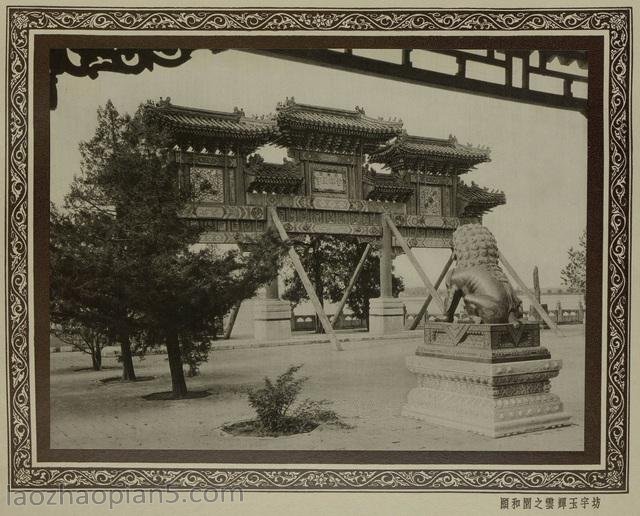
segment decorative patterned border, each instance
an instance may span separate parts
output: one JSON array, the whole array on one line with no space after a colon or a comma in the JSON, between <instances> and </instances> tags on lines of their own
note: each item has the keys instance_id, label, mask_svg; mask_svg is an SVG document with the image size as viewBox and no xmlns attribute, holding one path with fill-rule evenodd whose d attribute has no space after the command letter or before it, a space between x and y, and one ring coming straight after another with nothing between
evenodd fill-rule
<instances>
[{"instance_id":1,"label":"decorative patterned border","mask_svg":"<svg viewBox=\"0 0 640 516\"><path fill-rule=\"evenodd\" d=\"M628 279L630 256L629 240L630 180L629 148L630 134L630 9L592 10L439 10L435 11L345 10L211 10L133 10L52 8L8 8L8 176L8 331L10 340L8 349L10 450L10 483L13 488L51 488L63 485L71 488L216 487L254 489L385 489L458 490L473 489L600 490L621 491L627 488L628 423L626 419L627 403L629 304ZM474 470L413 470L251 469L215 469L99 467L33 467L29 369L27 231L27 173L29 32L38 29L65 31L90 30L98 32L109 30L142 31L158 30L261 31L307 31L311 30L370 31L474 31L603 30L608 32L610 48L609 130L610 152L608 275L609 308L608 319L606 454L605 469L588 471Z\"/></svg>"}]
</instances>

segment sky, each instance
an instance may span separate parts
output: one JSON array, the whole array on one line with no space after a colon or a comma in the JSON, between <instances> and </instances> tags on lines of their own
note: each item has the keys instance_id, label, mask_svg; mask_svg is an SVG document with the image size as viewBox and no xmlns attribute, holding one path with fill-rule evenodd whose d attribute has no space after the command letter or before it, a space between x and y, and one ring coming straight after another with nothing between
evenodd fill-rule
<instances>
[{"instance_id":1,"label":"sky","mask_svg":"<svg viewBox=\"0 0 640 516\"><path fill-rule=\"evenodd\" d=\"M92 137L96 124L96 109L110 99L121 113L133 113L138 105L148 99L170 97L173 104L231 112L235 106L243 108L247 115L274 113L277 103L293 96L297 102L348 109L361 105L370 117L401 118L409 134L445 138L451 133L463 144L483 145L491 148L491 162L482 164L462 177L465 181L503 190L508 202L486 215L482 221L495 235L499 248L525 282L530 285L533 267L539 266L541 287L561 286L560 270L566 264L568 247L577 245L579 235L586 227L587 159L587 119L578 112L536 106L405 83L236 51L213 54L207 50L197 50L189 62L176 68L158 68L135 75L102 72L96 80L63 75L58 78L58 106L51 114L51 201L61 204L74 175L80 173L79 143ZM415 254L433 282L450 253L441 249L416 249ZM422 286L421 280L404 255L394 259L395 269L409 287ZM287 152L283 149L265 148L260 153L269 161L280 162ZM417 55L411 59L433 65L436 58L433 54ZM476 74L491 73L480 70Z\"/></svg>"}]
</instances>

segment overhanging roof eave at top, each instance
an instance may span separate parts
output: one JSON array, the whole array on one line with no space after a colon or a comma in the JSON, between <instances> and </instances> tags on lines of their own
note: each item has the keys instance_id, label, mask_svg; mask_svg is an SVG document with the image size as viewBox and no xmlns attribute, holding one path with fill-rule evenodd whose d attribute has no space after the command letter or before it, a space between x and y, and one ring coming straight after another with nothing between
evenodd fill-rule
<instances>
[{"instance_id":1,"label":"overhanging roof eave at top","mask_svg":"<svg viewBox=\"0 0 640 516\"><path fill-rule=\"evenodd\" d=\"M202 139L253 142L266 143L277 136L278 132L275 120L271 119L262 119L246 117L243 111L236 108L233 112L223 112L177 106L165 103L160 105L150 107L151 113L161 124L168 128L178 137L184 139L195 138Z\"/></svg>"},{"instance_id":2,"label":"overhanging roof eave at top","mask_svg":"<svg viewBox=\"0 0 640 516\"><path fill-rule=\"evenodd\" d=\"M289 130L308 131L320 131L328 133L353 134L365 138L378 138L381 143L385 142L401 133L403 125L401 120L385 120L366 116L362 108L357 107L353 110L349 110L296 103L294 98L288 99L284 102L279 104L277 108L277 119L279 128L285 133Z\"/></svg>"},{"instance_id":3,"label":"overhanging roof eave at top","mask_svg":"<svg viewBox=\"0 0 640 516\"><path fill-rule=\"evenodd\" d=\"M404 132L393 141L381 147L370 156L370 161L385 164L395 168L408 165L418 169L423 169L434 163L449 162L469 168L477 164L490 161L490 152L488 148L474 147L469 144L465 145L459 144L454 136L450 135L447 139L411 135Z\"/></svg>"},{"instance_id":4,"label":"overhanging roof eave at top","mask_svg":"<svg viewBox=\"0 0 640 516\"><path fill-rule=\"evenodd\" d=\"M369 160L372 162L381 164L384 169L413 173L422 174L449 175L448 172L452 175L461 175L476 169L477 162L470 162L465 160L443 159L434 158L429 160L419 160L418 162L409 160L401 160L377 161Z\"/></svg>"},{"instance_id":5,"label":"overhanging roof eave at top","mask_svg":"<svg viewBox=\"0 0 640 516\"><path fill-rule=\"evenodd\" d=\"M279 125L280 132L284 134L291 133L301 133L311 131L316 131L328 135L337 134L369 139L377 141L380 145L397 136L397 132L393 130L372 129L325 124L313 123L297 123L286 125Z\"/></svg>"},{"instance_id":6,"label":"overhanging roof eave at top","mask_svg":"<svg viewBox=\"0 0 640 516\"><path fill-rule=\"evenodd\" d=\"M400 160L418 162L443 161L445 160L463 162L473 164L477 164L491 161L487 153L473 153L455 150L449 151L417 152L397 147L390 147L374 153L370 157L370 161L378 163L389 163L396 162Z\"/></svg>"}]
</instances>

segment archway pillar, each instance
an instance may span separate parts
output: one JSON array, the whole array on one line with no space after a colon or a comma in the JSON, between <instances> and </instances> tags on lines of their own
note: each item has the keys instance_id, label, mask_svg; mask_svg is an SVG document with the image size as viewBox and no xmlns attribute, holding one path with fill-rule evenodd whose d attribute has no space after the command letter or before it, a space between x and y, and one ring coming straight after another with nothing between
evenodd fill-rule
<instances>
[{"instance_id":1,"label":"archway pillar","mask_svg":"<svg viewBox=\"0 0 640 516\"><path fill-rule=\"evenodd\" d=\"M290 302L280 299L278 280L278 274L266 285L265 294L265 298L255 300L254 305L254 338L258 341L274 341L291 339L292 333L292 312ZM268 226L272 227L273 223L270 216L268 219Z\"/></svg>"},{"instance_id":2,"label":"archway pillar","mask_svg":"<svg viewBox=\"0 0 640 516\"><path fill-rule=\"evenodd\" d=\"M393 297L392 282L392 261L393 257L392 250L392 232L384 216L382 218L382 241L380 259L380 298L369 299L369 332L376 335L398 333L402 331L404 327L404 303L400 299Z\"/></svg>"}]
</instances>

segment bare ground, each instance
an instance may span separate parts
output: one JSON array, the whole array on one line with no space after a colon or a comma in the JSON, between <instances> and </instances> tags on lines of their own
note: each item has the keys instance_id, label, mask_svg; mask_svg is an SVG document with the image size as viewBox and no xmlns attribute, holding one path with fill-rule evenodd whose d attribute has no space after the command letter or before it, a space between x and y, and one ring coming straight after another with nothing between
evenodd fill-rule
<instances>
[{"instance_id":1,"label":"bare ground","mask_svg":"<svg viewBox=\"0 0 640 516\"><path fill-rule=\"evenodd\" d=\"M550 350L553 358L563 359L563 368L558 378L552 380L552 391L560 395L568 412L573 415L573 426L496 439L434 425L400 416L400 411L408 391L415 385L415 378L405 367L405 357L413 352L422 335L420 331L408 333L406 339L391 339L345 343L343 352L335 351L331 344L323 343L254 349L228 349L212 351L209 362L202 365L200 376L187 379L189 390L209 390L210 395L204 398L181 400L144 400L143 395L170 390L169 367L164 355L154 355L135 361L137 374L156 378L140 383L100 382L105 378L114 376L114 368L99 372L75 370L87 366L89 356L76 352L51 353L51 448L143 449L384 450L525 450L570 451L583 449L584 419L584 356L585 342L583 326L563 327L566 337L560 339L548 330L542 332L542 344ZM308 434L275 438L232 436L224 433L220 426L255 417L245 398L247 389L261 384L265 375L275 377L290 365L304 363L301 373L310 378L301 396L334 401L333 407L353 429L346 429L322 426ZM118 366L114 357L105 357L105 366Z\"/></svg>"}]
</instances>

